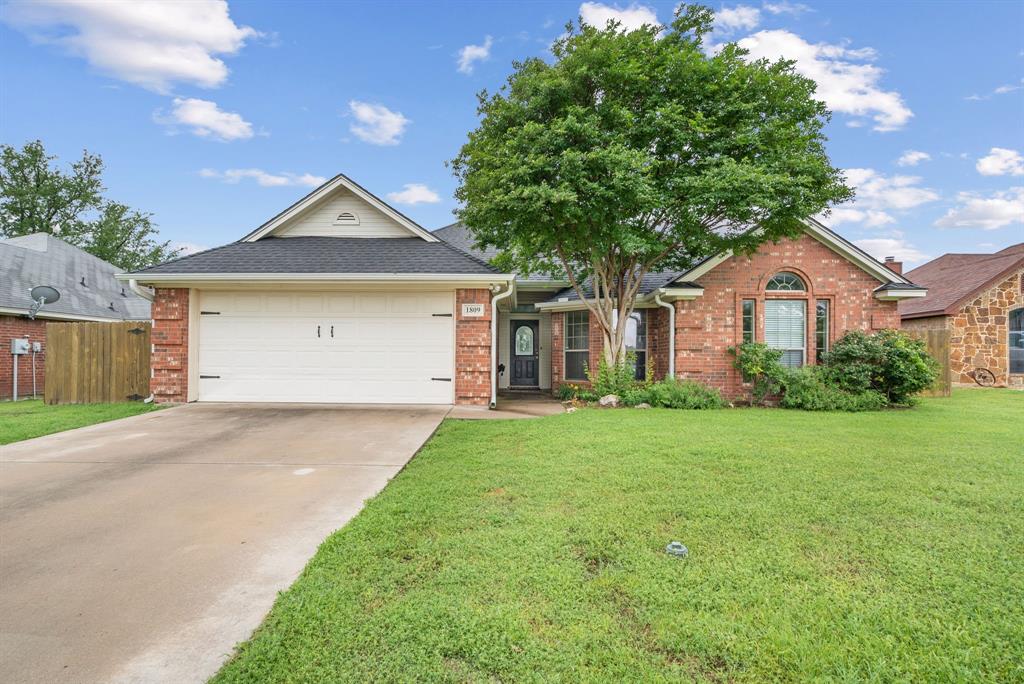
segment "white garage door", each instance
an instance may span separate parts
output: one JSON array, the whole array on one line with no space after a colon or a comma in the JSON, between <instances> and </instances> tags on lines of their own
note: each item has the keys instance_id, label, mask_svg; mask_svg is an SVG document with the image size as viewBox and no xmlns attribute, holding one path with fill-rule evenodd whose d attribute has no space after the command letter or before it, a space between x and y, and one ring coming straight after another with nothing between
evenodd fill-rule
<instances>
[{"instance_id":1,"label":"white garage door","mask_svg":"<svg viewBox=\"0 0 1024 684\"><path fill-rule=\"evenodd\" d=\"M200 292L198 400L202 401L450 404L454 399L454 294L450 292L353 293L221 292Z\"/></svg>"}]
</instances>

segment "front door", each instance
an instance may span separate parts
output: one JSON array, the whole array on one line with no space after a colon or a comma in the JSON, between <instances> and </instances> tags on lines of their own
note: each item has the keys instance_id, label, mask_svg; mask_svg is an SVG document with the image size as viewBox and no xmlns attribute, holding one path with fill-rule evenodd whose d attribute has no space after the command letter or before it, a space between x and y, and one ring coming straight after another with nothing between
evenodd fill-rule
<instances>
[{"instance_id":1,"label":"front door","mask_svg":"<svg viewBox=\"0 0 1024 684\"><path fill-rule=\"evenodd\" d=\"M537 320L511 320L511 365L510 386L528 386L535 387L539 385L539 326Z\"/></svg>"}]
</instances>

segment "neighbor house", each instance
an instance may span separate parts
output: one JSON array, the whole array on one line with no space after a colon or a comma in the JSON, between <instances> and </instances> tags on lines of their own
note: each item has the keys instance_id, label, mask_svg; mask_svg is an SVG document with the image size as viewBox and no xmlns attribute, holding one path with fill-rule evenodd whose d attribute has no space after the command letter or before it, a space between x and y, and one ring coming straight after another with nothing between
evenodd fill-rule
<instances>
[{"instance_id":1,"label":"neighbor house","mask_svg":"<svg viewBox=\"0 0 1024 684\"><path fill-rule=\"evenodd\" d=\"M594 367L601 352L599 328L566 282L544 277L521 278L495 270L460 224L429 232L345 176L338 175L237 242L121 276L133 288L144 285L156 288L153 310L153 389L158 401L240 401L495 404L498 387L549 390L565 382L586 382L585 368ZM813 220L800 238L767 245L752 257L721 254L680 272L652 274L646 279L630 324L629 343L643 366L649 362L657 375L696 379L738 396L747 392L725 349L744 341L762 341L784 350L787 365L811 364L844 332L898 327L897 301L926 291Z\"/></svg>"},{"instance_id":2,"label":"neighbor house","mask_svg":"<svg viewBox=\"0 0 1024 684\"><path fill-rule=\"evenodd\" d=\"M1024 387L1024 242L991 254L946 254L909 272L907 276L928 289L926 298L900 302L899 309L903 327L910 330L950 330L949 362L953 382L959 384L992 383L998 386Z\"/></svg>"},{"instance_id":3,"label":"neighbor house","mask_svg":"<svg viewBox=\"0 0 1024 684\"><path fill-rule=\"evenodd\" d=\"M127 288L126 284L115 279L117 267L47 233L37 233L0 240L0 365L0 399L11 398L13 383L13 359L10 346L12 338L29 339L31 349L37 343L41 351L34 353L37 392L43 391L47 321L99 321L146 320L150 318L150 303ZM30 294L32 288L41 285L53 286L60 294L59 300L40 309L32 320L29 315L33 303ZM19 362L19 395L30 393L33 385L31 355L24 364Z\"/></svg>"}]
</instances>

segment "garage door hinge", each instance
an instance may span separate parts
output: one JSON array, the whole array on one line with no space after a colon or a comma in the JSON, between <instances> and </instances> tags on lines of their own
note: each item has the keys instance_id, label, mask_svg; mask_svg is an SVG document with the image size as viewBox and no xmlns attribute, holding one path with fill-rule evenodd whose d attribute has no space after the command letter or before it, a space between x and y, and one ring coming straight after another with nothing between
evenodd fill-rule
<instances>
[{"instance_id":1,"label":"garage door hinge","mask_svg":"<svg viewBox=\"0 0 1024 684\"><path fill-rule=\"evenodd\" d=\"M451 382L453 378L447 377L432 377L431 380L434 381L440 381Z\"/></svg>"},{"instance_id":2,"label":"garage door hinge","mask_svg":"<svg viewBox=\"0 0 1024 684\"><path fill-rule=\"evenodd\" d=\"M203 374L199 375L200 379L220 379L221 376L217 375L201 375Z\"/></svg>"},{"instance_id":3,"label":"garage door hinge","mask_svg":"<svg viewBox=\"0 0 1024 684\"><path fill-rule=\"evenodd\" d=\"M221 312L217 311L200 311L200 315L220 315Z\"/></svg>"},{"instance_id":4,"label":"garage door hinge","mask_svg":"<svg viewBox=\"0 0 1024 684\"><path fill-rule=\"evenodd\" d=\"M431 315L434 317L452 317L453 314L449 313L435 313Z\"/></svg>"}]
</instances>

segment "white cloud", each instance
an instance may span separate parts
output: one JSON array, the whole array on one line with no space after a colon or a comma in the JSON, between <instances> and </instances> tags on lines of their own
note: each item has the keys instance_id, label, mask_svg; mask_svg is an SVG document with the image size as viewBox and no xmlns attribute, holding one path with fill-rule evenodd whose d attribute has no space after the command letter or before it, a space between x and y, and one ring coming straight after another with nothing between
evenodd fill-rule
<instances>
[{"instance_id":1,"label":"white cloud","mask_svg":"<svg viewBox=\"0 0 1024 684\"><path fill-rule=\"evenodd\" d=\"M994 89L993 94L1007 94L1016 91L1022 87L1019 85L1003 85Z\"/></svg>"},{"instance_id":2,"label":"white cloud","mask_svg":"<svg viewBox=\"0 0 1024 684\"><path fill-rule=\"evenodd\" d=\"M976 169L980 174L988 176L1015 175L1013 176L1024 175L1024 158L1018 151L1004 148L992 147L988 155L979 159L976 164Z\"/></svg>"},{"instance_id":3,"label":"white cloud","mask_svg":"<svg viewBox=\"0 0 1024 684\"><path fill-rule=\"evenodd\" d=\"M301 186L317 187L326 182L327 178L307 173L299 174L287 172L272 174L257 168L235 169L228 169L223 172L207 168L199 170L199 176L206 178L217 179L230 184L238 184L244 179L253 179L259 186L266 187Z\"/></svg>"},{"instance_id":4,"label":"white cloud","mask_svg":"<svg viewBox=\"0 0 1024 684\"><path fill-rule=\"evenodd\" d=\"M774 15L787 14L798 16L802 13L812 11L809 6L799 3L791 3L786 0L778 2L766 2L763 6L764 10Z\"/></svg>"},{"instance_id":5,"label":"white cloud","mask_svg":"<svg viewBox=\"0 0 1024 684\"><path fill-rule=\"evenodd\" d=\"M832 226L837 226L846 223L862 224L872 228L894 223L896 219L884 211L868 210L863 210L846 207L841 207L833 210L826 221Z\"/></svg>"},{"instance_id":6,"label":"white cloud","mask_svg":"<svg viewBox=\"0 0 1024 684\"><path fill-rule=\"evenodd\" d=\"M167 116L159 111L154 114L154 120L162 124L174 127L178 125L189 127L194 135L226 142L234 140L248 139L254 136L253 125L245 120L237 113L222 111L215 102L194 98L174 98L172 111Z\"/></svg>"},{"instance_id":7,"label":"white cloud","mask_svg":"<svg viewBox=\"0 0 1024 684\"><path fill-rule=\"evenodd\" d=\"M923 161L927 161L931 159L931 155L923 151L911 150L906 150L899 158L896 162L898 166L915 166Z\"/></svg>"},{"instance_id":8,"label":"white cloud","mask_svg":"<svg viewBox=\"0 0 1024 684\"><path fill-rule=\"evenodd\" d=\"M820 219L833 226L844 224L858 224L871 229L895 223L897 219L890 212L906 211L939 199L939 195L933 190L920 185L922 178L915 176L896 175L886 176L873 169L863 168L844 169L848 185L856 190L855 200L834 208L829 216Z\"/></svg>"},{"instance_id":9,"label":"white cloud","mask_svg":"<svg viewBox=\"0 0 1024 684\"><path fill-rule=\"evenodd\" d=\"M715 13L715 29L728 33L738 30L751 30L760 24L760 9L753 7L740 5L733 8L722 8Z\"/></svg>"},{"instance_id":10,"label":"white cloud","mask_svg":"<svg viewBox=\"0 0 1024 684\"><path fill-rule=\"evenodd\" d=\"M99 2L87 0L39 0L34 2L20 1L7 3L4 20L40 42L57 45L87 60L91 66L118 79L162 93L169 93L172 83L184 83L210 88L222 85L228 77L228 68L218 55L234 55L243 47L247 39L260 35L254 28L234 24L225 0L192 0L185 2L158 0L136 0L132 2Z\"/></svg>"},{"instance_id":11,"label":"white cloud","mask_svg":"<svg viewBox=\"0 0 1024 684\"><path fill-rule=\"evenodd\" d=\"M922 252L900 237L894 238L879 238L858 240L854 243L876 258L880 260L890 256L906 264L914 264L930 260L932 257Z\"/></svg>"},{"instance_id":12,"label":"white cloud","mask_svg":"<svg viewBox=\"0 0 1024 684\"><path fill-rule=\"evenodd\" d=\"M974 193L959 193L958 198L962 205L949 210L946 215L935 222L936 226L942 228L979 228L983 230L993 230L1016 223L1024 223L1024 187L1015 187L1005 191L997 192L987 198Z\"/></svg>"},{"instance_id":13,"label":"white cloud","mask_svg":"<svg viewBox=\"0 0 1024 684\"><path fill-rule=\"evenodd\" d=\"M627 31L632 31L645 25L660 26L655 10L650 7L636 3L624 8L614 5L607 5L595 2L584 2L579 9L579 16L583 22L598 29L604 29L609 20L616 20L621 24L620 29Z\"/></svg>"},{"instance_id":14,"label":"white cloud","mask_svg":"<svg viewBox=\"0 0 1024 684\"><path fill-rule=\"evenodd\" d=\"M177 242L172 242L170 246L173 249L178 251L180 256L184 256L207 250L208 246L186 241L181 241Z\"/></svg>"},{"instance_id":15,"label":"white cloud","mask_svg":"<svg viewBox=\"0 0 1024 684\"><path fill-rule=\"evenodd\" d=\"M473 73L475 62L489 59L493 40L491 36L487 35L482 45L465 45L459 52L458 67L458 71L467 75Z\"/></svg>"},{"instance_id":16,"label":"white cloud","mask_svg":"<svg viewBox=\"0 0 1024 684\"><path fill-rule=\"evenodd\" d=\"M439 195L424 184L413 183L403 185L403 190L389 193L386 197L391 201L400 204L412 205L424 203L437 203L441 201Z\"/></svg>"},{"instance_id":17,"label":"white cloud","mask_svg":"<svg viewBox=\"0 0 1024 684\"><path fill-rule=\"evenodd\" d=\"M350 110L357 122L350 125L350 131L357 137L367 143L378 145L397 145L405 129L411 121L399 112L392 111L382 105L352 100L349 104Z\"/></svg>"},{"instance_id":18,"label":"white cloud","mask_svg":"<svg viewBox=\"0 0 1024 684\"><path fill-rule=\"evenodd\" d=\"M848 184L857 189L855 202L858 206L878 210L906 210L939 199L939 195L931 189L920 187L921 177L898 175L889 177L872 169L860 168L844 169Z\"/></svg>"},{"instance_id":19,"label":"white cloud","mask_svg":"<svg viewBox=\"0 0 1024 684\"><path fill-rule=\"evenodd\" d=\"M811 44L794 34L784 30L764 30L738 41L740 46L748 50L752 59L765 58L774 60L783 57L796 61L796 71L815 81L818 86L817 94L832 111L853 116L870 116L875 122L874 131L892 131L903 127L913 115L898 92L882 90L879 86L884 70L875 65L859 63L873 59L876 55L872 48L852 49L846 46L825 43Z\"/></svg>"}]
</instances>

